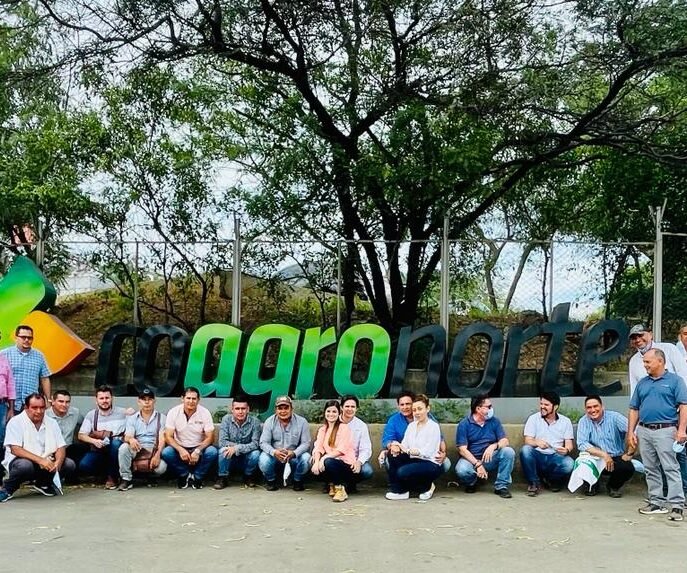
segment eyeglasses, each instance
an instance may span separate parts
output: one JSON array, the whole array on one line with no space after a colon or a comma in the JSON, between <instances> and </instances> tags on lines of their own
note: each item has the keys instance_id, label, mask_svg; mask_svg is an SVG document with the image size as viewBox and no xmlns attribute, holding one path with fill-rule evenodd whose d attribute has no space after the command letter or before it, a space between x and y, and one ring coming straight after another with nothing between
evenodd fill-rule
<instances>
[{"instance_id":1,"label":"eyeglasses","mask_svg":"<svg viewBox=\"0 0 687 573\"><path fill-rule=\"evenodd\" d=\"M34 337L32 336L21 335L17 335L17 338L24 340L33 340Z\"/></svg>"}]
</instances>

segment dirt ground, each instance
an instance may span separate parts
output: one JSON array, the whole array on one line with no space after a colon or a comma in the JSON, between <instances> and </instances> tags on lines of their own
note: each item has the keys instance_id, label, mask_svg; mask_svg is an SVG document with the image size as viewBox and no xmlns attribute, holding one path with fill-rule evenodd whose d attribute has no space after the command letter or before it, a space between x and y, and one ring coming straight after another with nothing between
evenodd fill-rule
<instances>
[{"instance_id":1,"label":"dirt ground","mask_svg":"<svg viewBox=\"0 0 687 573\"><path fill-rule=\"evenodd\" d=\"M335 504L314 485L300 494L287 489L271 493L261 488L247 489L237 483L220 492L212 489L178 491L166 485L157 488L137 487L127 492L106 491L95 487L70 488L63 497L49 499L24 489L0 507L0 569L5 573L17 571L134 572L329 572L335 573L481 570L531 573L542 569L559 571L676 571L686 563L685 543L687 523L669 523L665 516L645 517L636 512L642 501L642 484L638 484L621 499L546 492L536 499L528 498L523 489L514 488L512 500L502 500L485 488L472 496L442 483L432 501L385 501L382 489L365 489L342 504Z\"/></svg>"}]
</instances>

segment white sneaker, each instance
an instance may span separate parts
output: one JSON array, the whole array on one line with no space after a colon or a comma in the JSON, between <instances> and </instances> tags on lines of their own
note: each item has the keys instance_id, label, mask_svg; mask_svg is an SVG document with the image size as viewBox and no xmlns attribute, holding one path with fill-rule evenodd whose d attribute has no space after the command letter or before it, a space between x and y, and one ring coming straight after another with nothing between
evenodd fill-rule
<instances>
[{"instance_id":1,"label":"white sneaker","mask_svg":"<svg viewBox=\"0 0 687 573\"><path fill-rule=\"evenodd\" d=\"M435 490L435 486L432 482L430 489L427 491L420 494L419 495L419 499L423 501L425 501L430 500L433 496Z\"/></svg>"},{"instance_id":2,"label":"white sneaker","mask_svg":"<svg viewBox=\"0 0 687 573\"><path fill-rule=\"evenodd\" d=\"M387 500L405 500L409 499L409 492L399 493L387 492L385 496Z\"/></svg>"}]
</instances>

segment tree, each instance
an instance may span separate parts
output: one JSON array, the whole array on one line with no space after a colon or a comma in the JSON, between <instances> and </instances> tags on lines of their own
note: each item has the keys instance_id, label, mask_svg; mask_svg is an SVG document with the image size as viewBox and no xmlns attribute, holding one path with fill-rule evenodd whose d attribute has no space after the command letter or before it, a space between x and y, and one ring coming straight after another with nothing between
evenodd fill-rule
<instances>
[{"instance_id":1,"label":"tree","mask_svg":"<svg viewBox=\"0 0 687 573\"><path fill-rule=\"evenodd\" d=\"M210 90L225 95L208 113L206 127L220 139L243 144L242 164L257 178L257 189L239 190L230 199L245 202L247 215L262 219L262 229L275 237L309 236L331 246L331 237L346 240L344 272L348 313L352 313L353 280L360 276L380 323L392 330L414 322L422 293L430 282L441 255L437 239L445 213L452 213L451 237L460 238L483 216L538 169L554 171L575 166L575 150L607 147L669 159L671 152L658 138L685 110L684 102L659 113L648 86L668 70L683 66L687 52L683 1L616 1L551 3L537 0L502 0L461 2L398 0L332 0L328 2L222 0L164 3L137 0L96 5L76 0L57 3L40 0L41 7L62 30L79 37L79 58L130 55L130 65L143 67L168 62L204 77Z\"/></svg>"}]
</instances>

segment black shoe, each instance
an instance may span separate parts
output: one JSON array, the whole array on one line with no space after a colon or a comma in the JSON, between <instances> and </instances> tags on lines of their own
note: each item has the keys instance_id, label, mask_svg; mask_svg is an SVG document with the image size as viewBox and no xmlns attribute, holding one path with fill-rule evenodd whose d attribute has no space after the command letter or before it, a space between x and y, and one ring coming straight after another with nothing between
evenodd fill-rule
<instances>
[{"instance_id":1,"label":"black shoe","mask_svg":"<svg viewBox=\"0 0 687 573\"><path fill-rule=\"evenodd\" d=\"M679 508L673 508L668 516L668 520L673 521L683 521L683 510Z\"/></svg>"},{"instance_id":2,"label":"black shoe","mask_svg":"<svg viewBox=\"0 0 687 573\"><path fill-rule=\"evenodd\" d=\"M302 481L298 481L294 480L293 483L293 490L299 492L304 491L304 485Z\"/></svg>"},{"instance_id":3,"label":"black shoe","mask_svg":"<svg viewBox=\"0 0 687 573\"><path fill-rule=\"evenodd\" d=\"M243 482L245 486L249 488L253 488L256 486L256 482L255 478L252 474L250 475L244 476Z\"/></svg>"},{"instance_id":4,"label":"black shoe","mask_svg":"<svg viewBox=\"0 0 687 573\"><path fill-rule=\"evenodd\" d=\"M495 494L504 499L508 499L512 498L512 494L510 492L507 488L500 488L500 489L493 490Z\"/></svg>"},{"instance_id":5,"label":"black shoe","mask_svg":"<svg viewBox=\"0 0 687 573\"><path fill-rule=\"evenodd\" d=\"M599 487L598 483L594 483L596 484L591 485L589 489L585 491L585 496L589 496L590 497L595 496L597 495L599 491Z\"/></svg>"},{"instance_id":6,"label":"black shoe","mask_svg":"<svg viewBox=\"0 0 687 573\"><path fill-rule=\"evenodd\" d=\"M268 491L277 491L278 487L276 481L271 481L267 480L265 485L265 489Z\"/></svg>"},{"instance_id":7,"label":"black shoe","mask_svg":"<svg viewBox=\"0 0 687 573\"><path fill-rule=\"evenodd\" d=\"M189 486L192 479L190 475L186 475L186 476L179 477L177 480L177 488L180 489L187 489Z\"/></svg>"},{"instance_id":8,"label":"black shoe","mask_svg":"<svg viewBox=\"0 0 687 573\"><path fill-rule=\"evenodd\" d=\"M469 494L472 494L476 492L477 491L477 487L476 482L475 484L471 484L466 486L465 488L465 492Z\"/></svg>"},{"instance_id":9,"label":"black shoe","mask_svg":"<svg viewBox=\"0 0 687 573\"><path fill-rule=\"evenodd\" d=\"M622 493L619 490L608 487L606 488L607 490L608 496L612 498L617 499L622 497Z\"/></svg>"},{"instance_id":10,"label":"black shoe","mask_svg":"<svg viewBox=\"0 0 687 573\"><path fill-rule=\"evenodd\" d=\"M349 494L356 494L358 493L357 484L355 483L350 483L346 488L346 492Z\"/></svg>"},{"instance_id":11,"label":"black shoe","mask_svg":"<svg viewBox=\"0 0 687 573\"><path fill-rule=\"evenodd\" d=\"M56 493L51 485L40 486L35 484L31 486L32 490L43 495L48 497L52 497L56 495Z\"/></svg>"},{"instance_id":12,"label":"black shoe","mask_svg":"<svg viewBox=\"0 0 687 573\"><path fill-rule=\"evenodd\" d=\"M330 485L328 482L324 482L322 486L322 493L324 494L328 494L330 489Z\"/></svg>"},{"instance_id":13,"label":"black shoe","mask_svg":"<svg viewBox=\"0 0 687 573\"><path fill-rule=\"evenodd\" d=\"M203 489L204 485L202 480L194 477L191 481L191 486L194 490L198 490Z\"/></svg>"},{"instance_id":14,"label":"black shoe","mask_svg":"<svg viewBox=\"0 0 687 573\"><path fill-rule=\"evenodd\" d=\"M561 491L562 487L562 485L558 482L551 482L549 488L552 493L557 493Z\"/></svg>"},{"instance_id":15,"label":"black shoe","mask_svg":"<svg viewBox=\"0 0 687 573\"><path fill-rule=\"evenodd\" d=\"M126 480L122 479L119 484L118 489L120 491L126 491L132 489L133 485L131 480Z\"/></svg>"},{"instance_id":16,"label":"black shoe","mask_svg":"<svg viewBox=\"0 0 687 573\"><path fill-rule=\"evenodd\" d=\"M221 476L216 481L212 487L216 490L221 490L227 487L228 483L227 477Z\"/></svg>"}]
</instances>

